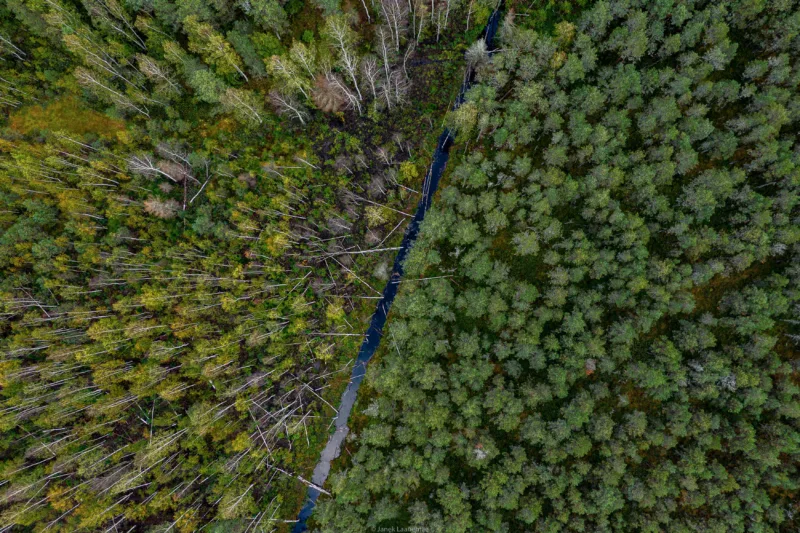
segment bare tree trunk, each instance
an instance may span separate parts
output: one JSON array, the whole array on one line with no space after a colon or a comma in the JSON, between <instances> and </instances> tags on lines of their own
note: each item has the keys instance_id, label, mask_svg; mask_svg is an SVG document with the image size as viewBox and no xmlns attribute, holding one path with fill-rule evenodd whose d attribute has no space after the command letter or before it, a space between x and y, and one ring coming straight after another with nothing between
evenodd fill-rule
<instances>
[{"instance_id":1,"label":"bare tree trunk","mask_svg":"<svg viewBox=\"0 0 800 533\"><path fill-rule=\"evenodd\" d=\"M368 19L368 23L371 23L371 18L369 12L369 11L366 5L365 0L361 0L365 11L365 13Z\"/></svg>"},{"instance_id":2,"label":"bare tree trunk","mask_svg":"<svg viewBox=\"0 0 800 533\"><path fill-rule=\"evenodd\" d=\"M11 50L11 54L15 56L18 59L24 61L26 56L26 55L21 49L14 45L11 41L0 35L0 41L8 46Z\"/></svg>"}]
</instances>

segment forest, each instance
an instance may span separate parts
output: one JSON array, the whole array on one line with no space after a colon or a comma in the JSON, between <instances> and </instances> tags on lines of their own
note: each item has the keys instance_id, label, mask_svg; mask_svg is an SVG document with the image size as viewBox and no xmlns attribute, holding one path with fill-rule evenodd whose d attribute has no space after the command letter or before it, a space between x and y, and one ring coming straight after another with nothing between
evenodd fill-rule
<instances>
[{"instance_id":1,"label":"forest","mask_svg":"<svg viewBox=\"0 0 800 533\"><path fill-rule=\"evenodd\" d=\"M409 255L378 353L368 367L344 446L307 527L325 533L394 530L437 532L794 532L800 528L800 4L793 0L505 0L193 0L0 0L0 532L287 532L295 523L365 331L413 213L442 127L454 136L449 166ZM492 47L481 38L481 28L498 6L504 16ZM477 75L461 106L453 109L467 67Z\"/></svg>"},{"instance_id":2,"label":"forest","mask_svg":"<svg viewBox=\"0 0 800 533\"><path fill-rule=\"evenodd\" d=\"M573 16L541 20L507 10L495 55L475 57L480 82L447 121L458 134L457 158L406 262L406 277L426 281L403 283L387 327L386 342L368 371L347 450L330 479L332 498L322 499L316 516L318 531L535 532L589 531L696 532L792 532L800 529L800 275L799 146L800 5L789 1L702 2L617 0L594 2Z\"/></svg>"},{"instance_id":3,"label":"forest","mask_svg":"<svg viewBox=\"0 0 800 533\"><path fill-rule=\"evenodd\" d=\"M213 0L0 0L0 531L197 531L230 532L287 530L295 519L363 333L414 204L446 110L458 91L466 43L473 41L493 7L480 1L400 2L393 0L345 3L334 0Z\"/></svg>"}]
</instances>

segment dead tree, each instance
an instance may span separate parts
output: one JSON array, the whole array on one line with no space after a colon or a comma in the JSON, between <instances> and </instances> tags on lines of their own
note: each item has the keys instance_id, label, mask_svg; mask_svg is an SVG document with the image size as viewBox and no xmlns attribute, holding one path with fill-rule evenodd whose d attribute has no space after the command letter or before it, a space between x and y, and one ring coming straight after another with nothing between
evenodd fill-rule
<instances>
[{"instance_id":1,"label":"dead tree","mask_svg":"<svg viewBox=\"0 0 800 533\"><path fill-rule=\"evenodd\" d=\"M308 114L301 104L293 96L284 94L276 90L272 90L269 94L270 101L278 114L287 114L296 117L304 126L309 115Z\"/></svg>"},{"instance_id":2,"label":"dead tree","mask_svg":"<svg viewBox=\"0 0 800 533\"><path fill-rule=\"evenodd\" d=\"M376 86L380 71L377 65L377 59L371 55L364 58L361 65L362 75L369 85L372 91L373 99L377 99L378 97Z\"/></svg>"},{"instance_id":3,"label":"dead tree","mask_svg":"<svg viewBox=\"0 0 800 533\"><path fill-rule=\"evenodd\" d=\"M24 62L27 56L23 51L2 35L0 35L0 50L6 53L6 51L16 58Z\"/></svg>"}]
</instances>

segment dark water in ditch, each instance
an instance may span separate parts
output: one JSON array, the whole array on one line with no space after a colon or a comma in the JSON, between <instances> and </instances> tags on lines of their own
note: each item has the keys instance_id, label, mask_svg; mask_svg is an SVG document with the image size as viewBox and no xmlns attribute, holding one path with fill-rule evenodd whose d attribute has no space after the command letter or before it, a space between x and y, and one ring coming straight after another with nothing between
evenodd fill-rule
<instances>
[{"instance_id":1,"label":"dark water in ditch","mask_svg":"<svg viewBox=\"0 0 800 533\"><path fill-rule=\"evenodd\" d=\"M320 487L324 485L330 470L331 462L339 456L342 444L349 431L347 424L351 410L356 400L359 387L366 373L366 366L378 348L389 310L396 295L403 272L403 265L411 247L419 234L421 224L430 206L449 158L449 151L453 143L451 132L445 128L438 141L431 166L424 180L422 194L413 218L406 231L394 263L393 273L383 291L382 296L373 315L353 368L350 381L342 396L335 424L335 432L330 436L312 475L312 483ZM306 503L298 515L298 521L293 529L293 533L301 533L307 531L307 521L315 507L321 491L309 486ZM482 34L490 51L499 25L501 6L492 13ZM459 94L454 104L454 110L463 103L465 94L474 81L475 73L469 68Z\"/></svg>"}]
</instances>

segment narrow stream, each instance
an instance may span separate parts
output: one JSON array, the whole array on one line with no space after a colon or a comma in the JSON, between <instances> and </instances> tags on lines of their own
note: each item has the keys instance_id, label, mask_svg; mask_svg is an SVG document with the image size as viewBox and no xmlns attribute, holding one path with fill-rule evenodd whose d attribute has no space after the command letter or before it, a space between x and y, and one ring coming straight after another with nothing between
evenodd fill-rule
<instances>
[{"instance_id":1,"label":"narrow stream","mask_svg":"<svg viewBox=\"0 0 800 533\"><path fill-rule=\"evenodd\" d=\"M403 264L411 247L419 234L421 224L430 206L449 158L449 151L454 141L449 129L445 128L438 141L431 166L424 180L422 194L413 218L406 231L394 263L393 272L383 291L382 296L373 315L353 368L350 381L342 396L335 424L335 431L330 437L313 472L311 482L319 487L323 487L330 471L331 462L339 456L342 444L349 431L347 423L361 383L366 373L366 366L379 346L387 316L397 292L399 283L403 273ZM298 516L298 521L293 529L293 533L301 533L307 531L307 521L314 509L320 493L318 489L309 486L306 502ZM500 19L501 4L489 18L482 35L490 52ZM463 103L465 94L475 80L474 69L468 68L459 94L453 108L457 108Z\"/></svg>"}]
</instances>

